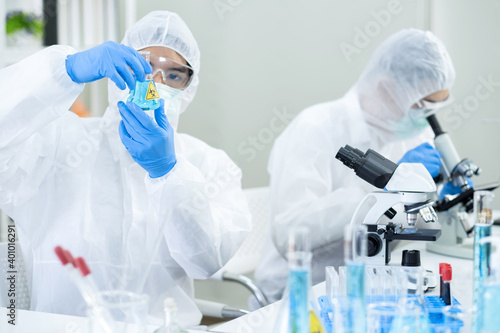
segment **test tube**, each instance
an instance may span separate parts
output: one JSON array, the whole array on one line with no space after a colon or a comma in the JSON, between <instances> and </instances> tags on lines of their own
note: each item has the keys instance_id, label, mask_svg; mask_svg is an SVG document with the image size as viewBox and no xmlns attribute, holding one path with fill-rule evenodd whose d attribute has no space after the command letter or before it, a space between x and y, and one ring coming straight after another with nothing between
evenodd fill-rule
<instances>
[{"instance_id":1,"label":"test tube","mask_svg":"<svg viewBox=\"0 0 500 333\"><path fill-rule=\"evenodd\" d=\"M490 255L487 276L484 276L480 287L480 291L478 303L478 310L476 313L478 317L478 321L481 325L475 330L484 333L496 333L500 332L500 318L498 315L498 310L500 306L500 237L496 236L489 236L481 239L480 244L482 246L487 246Z\"/></svg>"},{"instance_id":2,"label":"test tube","mask_svg":"<svg viewBox=\"0 0 500 333\"><path fill-rule=\"evenodd\" d=\"M488 271L490 263L490 244L486 243L481 243L481 239L491 236L493 223L492 214L493 202L494 194L489 191L478 191L474 193L474 214L475 218L474 233L474 244L473 289L473 306L476 310L472 323L472 332L480 332L484 323L482 323L481 317L476 315L482 311L481 292L482 284L484 280L488 275Z\"/></svg>"},{"instance_id":3,"label":"test tube","mask_svg":"<svg viewBox=\"0 0 500 333\"><path fill-rule=\"evenodd\" d=\"M344 251L346 270L346 294L348 303L348 326L351 331L357 333L366 332L365 286L364 282L365 276L365 261L367 253L367 231L366 226L362 225L351 226L347 225L344 231Z\"/></svg>"},{"instance_id":4,"label":"test tube","mask_svg":"<svg viewBox=\"0 0 500 333\"><path fill-rule=\"evenodd\" d=\"M442 298L444 302L447 306L451 305L452 301L451 288L452 270L451 266L445 266L443 270L442 278L443 282L443 287Z\"/></svg>"},{"instance_id":5,"label":"test tube","mask_svg":"<svg viewBox=\"0 0 500 333\"><path fill-rule=\"evenodd\" d=\"M339 275L333 266L329 266L325 267L325 275L326 285L327 295L331 303L334 298L337 298L339 295L339 285L340 287Z\"/></svg>"},{"instance_id":6,"label":"test tube","mask_svg":"<svg viewBox=\"0 0 500 333\"><path fill-rule=\"evenodd\" d=\"M288 252L288 281L289 303L289 332L309 332L309 314L308 307L310 279L310 268L311 256L309 234L309 229L302 227L292 228L289 235Z\"/></svg>"}]
</instances>

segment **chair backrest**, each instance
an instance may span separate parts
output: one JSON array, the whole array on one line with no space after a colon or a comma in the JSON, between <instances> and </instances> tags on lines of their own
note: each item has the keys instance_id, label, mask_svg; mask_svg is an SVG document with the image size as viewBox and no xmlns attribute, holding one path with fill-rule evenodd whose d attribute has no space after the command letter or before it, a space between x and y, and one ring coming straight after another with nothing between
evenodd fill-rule
<instances>
[{"instance_id":1,"label":"chair backrest","mask_svg":"<svg viewBox=\"0 0 500 333\"><path fill-rule=\"evenodd\" d=\"M252 229L247 237L231 260L226 264L222 270L237 274L242 274L254 271L260 260L262 250L267 232L270 217L269 194L269 187L262 187L258 188L243 189L252 217Z\"/></svg>"},{"instance_id":2,"label":"chair backrest","mask_svg":"<svg viewBox=\"0 0 500 333\"><path fill-rule=\"evenodd\" d=\"M27 282L25 266L18 242L12 244L9 249L9 243L5 242L0 242L0 270L1 274L0 283L0 307L6 307L11 303L11 299L15 299L16 309L30 309L30 295ZM15 296L13 297L9 295L9 290L14 290ZM11 281L7 279L13 274L15 279ZM17 273L8 273L13 271ZM12 288L11 289L11 283L12 281Z\"/></svg>"}]
</instances>

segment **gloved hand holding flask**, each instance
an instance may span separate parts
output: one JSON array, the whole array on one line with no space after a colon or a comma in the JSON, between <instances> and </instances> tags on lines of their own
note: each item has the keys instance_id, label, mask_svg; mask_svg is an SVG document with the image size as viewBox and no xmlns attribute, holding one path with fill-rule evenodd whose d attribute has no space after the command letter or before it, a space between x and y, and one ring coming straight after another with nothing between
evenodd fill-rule
<instances>
[{"instance_id":1,"label":"gloved hand holding flask","mask_svg":"<svg viewBox=\"0 0 500 333\"><path fill-rule=\"evenodd\" d=\"M147 115L142 109L132 102L118 102L118 106L122 119L119 128L119 134L123 144L134 160L144 169L148 172L151 178L157 178L163 176L172 170L177 161L175 153L174 140L174 131L168 121L164 112L164 101L160 98L160 107L154 111L154 119Z\"/></svg>"},{"instance_id":2,"label":"gloved hand holding flask","mask_svg":"<svg viewBox=\"0 0 500 333\"><path fill-rule=\"evenodd\" d=\"M66 57L66 70L71 79L77 83L85 83L92 82L107 77L111 79L119 89L123 90L128 86L132 91L135 87L135 80L144 81L146 74L150 74L152 71L150 64L136 51L132 47L109 41L85 51L75 53Z\"/></svg>"}]
</instances>

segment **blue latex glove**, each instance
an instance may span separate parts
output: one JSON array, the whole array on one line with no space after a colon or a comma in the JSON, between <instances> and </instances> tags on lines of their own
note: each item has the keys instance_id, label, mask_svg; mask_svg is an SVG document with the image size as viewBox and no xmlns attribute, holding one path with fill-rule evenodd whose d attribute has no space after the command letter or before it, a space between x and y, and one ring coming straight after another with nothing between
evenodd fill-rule
<instances>
[{"instance_id":1,"label":"blue latex glove","mask_svg":"<svg viewBox=\"0 0 500 333\"><path fill-rule=\"evenodd\" d=\"M108 77L116 84L119 89L123 90L128 86L132 91L135 87L135 77L140 81L145 81L145 73L152 73L152 68L140 54L131 47L119 44L109 41L85 51L79 52L68 56L66 60L66 70L71 79L77 83L85 83Z\"/></svg>"},{"instance_id":2,"label":"blue latex glove","mask_svg":"<svg viewBox=\"0 0 500 333\"><path fill-rule=\"evenodd\" d=\"M444 184L439 195L439 199L441 200L443 199L445 195L454 195L462 193L461 187L454 185L452 181L448 182L449 183ZM470 178L466 177L466 178L468 182L471 187L474 187L474 184Z\"/></svg>"},{"instance_id":3,"label":"blue latex glove","mask_svg":"<svg viewBox=\"0 0 500 333\"><path fill-rule=\"evenodd\" d=\"M433 178L438 176L440 171L441 165L441 153L435 148L428 143L423 143L417 147L407 152L398 163L398 165L402 163L422 163L426 168Z\"/></svg>"},{"instance_id":4,"label":"blue latex glove","mask_svg":"<svg viewBox=\"0 0 500 333\"><path fill-rule=\"evenodd\" d=\"M160 99L161 103L159 108L154 111L155 121L133 102L118 102L118 106L122 119L119 126L119 134L123 144L134 160L144 169L148 172L151 178L155 178L160 177L168 173L177 163L174 145L174 132L166 117L164 110L164 100Z\"/></svg>"}]
</instances>

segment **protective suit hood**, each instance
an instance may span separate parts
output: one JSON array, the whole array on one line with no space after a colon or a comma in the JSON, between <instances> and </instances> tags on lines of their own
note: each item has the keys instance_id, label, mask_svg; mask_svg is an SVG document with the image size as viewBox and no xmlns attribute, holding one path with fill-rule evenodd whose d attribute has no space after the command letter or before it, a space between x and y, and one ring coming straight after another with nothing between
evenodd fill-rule
<instances>
[{"instance_id":1,"label":"protective suit hood","mask_svg":"<svg viewBox=\"0 0 500 333\"><path fill-rule=\"evenodd\" d=\"M178 14L167 11L153 11L145 16L128 29L121 43L138 50L148 47L159 46L170 48L180 54L194 70L193 78L189 86L180 94L176 98L181 99L180 113L184 112L195 96L199 82L200 58L200 51L196 41L190 30L186 24ZM109 106L106 112L105 118L113 121L119 121L120 117L118 113L117 102L127 98L129 89L121 90L110 80L108 80L108 98Z\"/></svg>"},{"instance_id":2,"label":"protective suit hood","mask_svg":"<svg viewBox=\"0 0 500 333\"><path fill-rule=\"evenodd\" d=\"M421 129L413 128L409 120L411 107L423 98L438 91L451 88L455 78L455 70L450 57L444 45L432 32L415 29L405 29L391 36L377 48L356 84L351 88L350 92L358 95L361 108L366 121L370 124L392 134L391 136L403 139L416 135ZM405 123L406 127L400 126Z\"/></svg>"}]
</instances>

